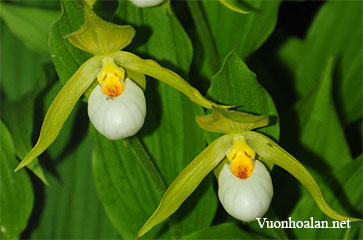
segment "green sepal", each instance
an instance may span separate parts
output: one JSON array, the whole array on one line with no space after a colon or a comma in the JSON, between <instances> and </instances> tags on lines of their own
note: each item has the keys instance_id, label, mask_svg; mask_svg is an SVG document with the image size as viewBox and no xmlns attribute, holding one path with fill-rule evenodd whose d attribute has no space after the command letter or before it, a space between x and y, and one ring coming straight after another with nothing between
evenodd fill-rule
<instances>
[{"instance_id":1,"label":"green sepal","mask_svg":"<svg viewBox=\"0 0 363 240\"><path fill-rule=\"evenodd\" d=\"M210 172L214 169L225 156L228 149L232 146L233 136L231 135L224 135L213 142L196 157L178 176L171 184L164 194L159 205L151 217L146 222L137 235L137 237L140 237L146 233L152 228L163 221L175 212L195 189L196 189L201 182L207 175Z\"/></svg>"},{"instance_id":2,"label":"green sepal","mask_svg":"<svg viewBox=\"0 0 363 240\"><path fill-rule=\"evenodd\" d=\"M153 60L147 59L145 60L131 53L123 51L118 51L109 56L114 59L117 64L123 67L127 71L128 70L150 76L163 82L167 84L181 92L186 95L189 99L197 104L206 108L210 109L215 106L223 108L227 108L231 106L219 105L209 100L202 96L198 90L194 88L187 82L181 77L177 74L161 66Z\"/></svg>"},{"instance_id":3,"label":"green sepal","mask_svg":"<svg viewBox=\"0 0 363 240\"><path fill-rule=\"evenodd\" d=\"M264 115L254 115L247 113L230 110L213 107L213 113L205 116L196 116L196 121L200 127L208 131L212 132L229 134L230 133L240 133L262 127L267 126L269 122L268 116Z\"/></svg>"},{"instance_id":4,"label":"green sepal","mask_svg":"<svg viewBox=\"0 0 363 240\"><path fill-rule=\"evenodd\" d=\"M95 80L98 73L102 66L102 57L93 57L84 63L68 81L60 91L51 104L45 117L40 133L40 135L36 144L20 163L15 170L16 171L27 165L47 149L56 138L61 130L64 123L73 109L78 100L81 96Z\"/></svg>"},{"instance_id":5,"label":"green sepal","mask_svg":"<svg viewBox=\"0 0 363 240\"><path fill-rule=\"evenodd\" d=\"M248 14L249 12L240 8L234 4L231 0L219 0L220 3L229 9L235 12L243 14Z\"/></svg>"},{"instance_id":6,"label":"green sepal","mask_svg":"<svg viewBox=\"0 0 363 240\"><path fill-rule=\"evenodd\" d=\"M113 52L118 51L124 48L131 43L133 38L135 34L135 31L133 27L129 25L122 26L107 22L102 19L95 14L90 8L87 4L84 4L84 13L85 21L79 30L68 35L67 36L71 44L78 48L82 50L90 53L94 55L107 55Z\"/></svg>"},{"instance_id":7,"label":"green sepal","mask_svg":"<svg viewBox=\"0 0 363 240\"><path fill-rule=\"evenodd\" d=\"M279 166L287 171L303 184L313 197L321 211L328 216L336 220L343 221L349 220L352 221L360 221L361 219L354 218L341 215L333 210L326 202L320 189L313 177L305 167L296 159L283 149L277 144L273 141L264 135L257 132L249 131L242 134L246 139L247 143L255 150L261 160L264 161L265 159Z\"/></svg>"},{"instance_id":8,"label":"green sepal","mask_svg":"<svg viewBox=\"0 0 363 240\"><path fill-rule=\"evenodd\" d=\"M95 5L96 1L97 0L85 0L85 1L88 5L92 7L93 6Z\"/></svg>"}]
</instances>

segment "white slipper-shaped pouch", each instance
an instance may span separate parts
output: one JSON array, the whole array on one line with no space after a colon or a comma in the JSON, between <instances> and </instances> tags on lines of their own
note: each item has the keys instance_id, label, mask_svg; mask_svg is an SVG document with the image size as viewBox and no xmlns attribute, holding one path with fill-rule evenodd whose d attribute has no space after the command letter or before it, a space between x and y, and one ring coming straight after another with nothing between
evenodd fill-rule
<instances>
[{"instance_id":1,"label":"white slipper-shaped pouch","mask_svg":"<svg viewBox=\"0 0 363 240\"><path fill-rule=\"evenodd\" d=\"M270 175L264 164L259 161L254 159L255 154L252 148L245 142L243 138L240 138L235 141L234 145L227 154L228 159L232 162L224 165L219 175L218 182L219 187L218 191L218 195L221 203L224 208L230 215L239 220L246 222L254 221L258 218L262 217L268 210L273 196L273 187Z\"/></svg>"},{"instance_id":2,"label":"white slipper-shaped pouch","mask_svg":"<svg viewBox=\"0 0 363 240\"><path fill-rule=\"evenodd\" d=\"M140 8L151 7L156 6L162 3L164 1L162 0L130 0L135 6Z\"/></svg>"},{"instance_id":3,"label":"white slipper-shaped pouch","mask_svg":"<svg viewBox=\"0 0 363 240\"><path fill-rule=\"evenodd\" d=\"M113 97L105 94L100 85L96 86L90 95L88 101L88 114L91 122L98 131L106 137L112 140L124 139L136 134L141 128L143 126L146 114L146 103L143 90L135 83L130 79L127 78L123 84L123 92L119 96Z\"/></svg>"}]
</instances>

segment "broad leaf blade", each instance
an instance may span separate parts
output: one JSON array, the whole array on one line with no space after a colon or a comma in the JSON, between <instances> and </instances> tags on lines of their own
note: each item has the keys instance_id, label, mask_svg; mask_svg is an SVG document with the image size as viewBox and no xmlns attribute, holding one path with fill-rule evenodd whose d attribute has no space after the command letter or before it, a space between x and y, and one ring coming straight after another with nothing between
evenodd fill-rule
<instances>
[{"instance_id":1,"label":"broad leaf blade","mask_svg":"<svg viewBox=\"0 0 363 240\"><path fill-rule=\"evenodd\" d=\"M295 155L302 159L307 158L304 162L309 163L319 169L325 169L325 172L345 164L351 161L351 156L349 147L337 114L335 110L334 103L332 97L332 79L334 67L335 66L332 58L328 58L325 62L325 66L320 75L320 79L318 83L312 91L298 102L293 109L285 114L282 118L284 130L289 135L284 136L283 144L289 146L289 150ZM299 138L299 142L297 142L296 138Z\"/></svg>"},{"instance_id":2,"label":"broad leaf blade","mask_svg":"<svg viewBox=\"0 0 363 240\"><path fill-rule=\"evenodd\" d=\"M135 159L140 158L146 158L145 161L151 161L145 153L135 148L133 141L138 141L137 139L129 140L112 141L107 139L93 129L93 136L95 143L95 147L93 153L93 168L94 178L99 196L111 221L122 237L130 239L135 237L136 233L157 205L160 198L159 191L149 183L152 182L142 164ZM152 238L159 237L159 230L154 232L148 237Z\"/></svg>"},{"instance_id":3,"label":"broad leaf blade","mask_svg":"<svg viewBox=\"0 0 363 240\"><path fill-rule=\"evenodd\" d=\"M362 95L360 90L363 82L356 79L362 79L362 73L361 69L362 63L362 16L361 12L362 6L362 2L358 1L351 2L331 1L327 1L322 7L315 18L304 42L299 46L295 44L291 44L291 40L284 45L281 50L281 55L284 62L290 62L288 56L295 55L297 60L293 69L296 79L296 88L300 96L303 96L312 90L319 80L320 74L324 67L321 63L325 62L326 58L331 55L337 60L338 70L335 95L339 103L338 109L344 124L348 124L358 119L362 116ZM341 20L337 21L338 17Z\"/></svg>"},{"instance_id":4,"label":"broad leaf blade","mask_svg":"<svg viewBox=\"0 0 363 240\"><path fill-rule=\"evenodd\" d=\"M38 201L35 209L41 216L36 224L31 230L29 238L36 239L115 239L120 237L113 227L105 213L102 205L98 199L92 176L92 151L93 145L92 140L87 132L88 128L88 119L85 103L80 103L70 116L59 136L51 147L47 150L47 154L42 156L44 162L49 163L48 168L49 169L47 177L50 183L50 187L37 186L38 191ZM46 101L48 105L61 87L60 82L56 86L49 91ZM36 221L37 217L32 220Z\"/></svg>"},{"instance_id":5,"label":"broad leaf blade","mask_svg":"<svg viewBox=\"0 0 363 240\"><path fill-rule=\"evenodd\" d=\"M148 220L138 233L138 236L142 236L153 227L163 221L176 211L207 175L211 171L214 169L225 156L226 152L232 145L232 141L233 137L229 135L224 135L212 143L191 162L178 176L171 184L164 194L162 199L158 207L152 216Z\"/></svg>"},{"instance_id":6,"label":"broad leaf blade","mask_svg":"<svg viewBox=\"0 0 363 240\"><path fill-rule=\"evenodd\" d=\"M260 129L260 131L269 135L276 139L279 139L279 133L278 114L276 108L272 99L265 89L257 82L256 76L238 56L235 51L232 51L226 58L221 69L212 79L211 85L208 91L208 95L212 98L224 104L237 106L237 110L249 113L267 115L276 120L271 122L272 126Z\"/></svg>"},{"instance_id":7,"label":"broad leaf blade","mask_svg":"<svg viewBox=\"0 0 363 240\"><path fill-rule=\"evenodd\" d=\"M3 103L1 111L2 116L2 120L6 123L12 136L13 137L16 155L22 160L31 149L31 138L33 126L33 117L34 109L36 94L32 94L27 96L26 96L17 102L7 102ZM47 182L42 169L39 164L38 159L34 159L34 161L28 165L28 168L40 179L47 185ZM19 112L23 115L19 119Z\"/></svg>"},{"instance_id":8,"label":"broad leaf blade","mask_svg":"<svg viewBox=\"0 0 363 240\"><path fill-rule=\"evenodd\" d=\"M215 39L219 54L222 57L226 56L234 45L236 45L236 51L241 58L244 59L253 52L260 47L271 33L276 25L279 5L281 1L263 1L247 0L242 3L249 12L250 13L245 15L234 12L222 6L220 2L216 1L202 1L203 5L210 28Z\"/></svg>"},{"instance_id":9,"label":"broad leaf blade","mask_svg":"<svg viewBox=\"0 0 363 240\"><path fill-rule=\"evenodd\" d=\"M77 70L91 55L78 49L71 44L67 38L67 35L77 30L81 27L84 22L84 18L83 9L80 3L76 1L70 0L61 0L62 11L61 16L58 21L54 23L51 27L49 39L49 45L51 56L61 82L65 84Z\"/></svg>"},{"instance_id":10,"label":"broad leaf blade","mask_svg":"<svg viewBox=\"0 0 363 240\"><path fill-rule=\"evenodd\" d=\"M48 39L50 27L59 15L59 11L48 9L44 9L36 7L28 7L16 5L9 4L2 2L0 14L14 34L18 36L28 47L34 50L42 52L48 52Z\"/></svg>"},{"instance_id":11,"label":"broad leaf blade","mask_svg":"<svg viewBox=\"0 0 363 240\"><path fill-rule=\"evenodd\" d=\"M35 52L29 49L15 36L13 34L5 24L2 24L0 31L1 31L0 37L1 43L0 45L2 54L0 54L0 66L1 73L0 80L4 99L15 101L20 99L37 87L38 81L43 75L43 65L49 61L49 57L45 54Z\"/></svg>"},{"instance_id":12,"label":"broad leaf blade","mask_svg":"<svg viewBox=\"0 0 363 240\"><path fill-rule=\"evenodd\" d=\"M234 223L225 223L217 225L211 227L194 232L184 237L183 239L236 239L263 239L262 237L255 233L251 233L244 230L240 227Z\"/></svg>"},{"instance_id":13,"label":"broad leaf blade","mask_svg":"<svg viewBox=\"0 0 363 240\"><path fill-rule=\"evenodd\" d=\"M0 211L1 215L0 222L1 227L0 236L3 239L16 239L20 238L20 235L27 225L30 214L32 210L34 198L32 186L29 177L25 171L23 171L15 174L13 170L18 163L17 159L15 157L15 152L12 140L9 132L3 123L4 122L0 122L1 141L0 142L0 194L1 192Z\"/></svg>"}]
</instances>

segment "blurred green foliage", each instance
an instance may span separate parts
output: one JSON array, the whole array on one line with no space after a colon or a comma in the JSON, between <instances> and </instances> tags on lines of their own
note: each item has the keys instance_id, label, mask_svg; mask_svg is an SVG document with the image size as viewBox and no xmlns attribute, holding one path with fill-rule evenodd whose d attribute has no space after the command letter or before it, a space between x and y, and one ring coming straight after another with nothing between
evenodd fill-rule
<instances>
[{"instance_id":1,"label":"blurred green foliage","mask_svg":"<svg viewBox=\"0 0 363 240\"><path fill-rule=\"evenodd\" d=\"M132 238L155 209L164 190L193 158L207 146L208 135L195 124L194 116L204 114L204 110L173 89L152 79L147 79L146 95L148 111L145 125L140 133L130 139L111 142L90 129L85 103L80 101L55 142L39 159L40 164L30 168L39 178L48 180L50 186L45 186L32 172L24 169L14 173L18 158L23 158L38 136L41 123L47 109L61 87L90 55L75 48L66 40L66 35L78 29L84 21L82 9L78 2L69 0L57 1L9 1L0 3L1 29L1 121L1 191L0 221L2 238L25 238L61 238L65 239L86 238ZM362 159L361 155L362 85L362 2L326 1L320 5L304 39L287 33L278 21L280 1L247 1L235 2L251 13L245 15L234 12L222 6L218 1L171 2L173 12L168 12L164 6L142 9L137 8L127 1L98 1L93 9L105 19L120 24L132 24L136 30L135 39L127 50L155 60L189 80L191 84L198 87L215 101L239 106L239 110L275 116L276 120L270 127L260 130L271 136L307 167L318 180L329 203L345 214L362 217ZM223 239L286 238L309 239L313 238L350 239L362 239L362 223L356 223L349 229L260 229L257 223L242 225L227 215L219 205L213 184L214 180L211 174L172 217L148 234L146 238ZM330 220L322 214L309 194L293 179L276 167L272 173L275 195L268 218L284 220L289 216L297 220L307 220L312 216L317 220ZM328 78L321 76L329 57L334 63Z\"/></svg>"}]
</instances>

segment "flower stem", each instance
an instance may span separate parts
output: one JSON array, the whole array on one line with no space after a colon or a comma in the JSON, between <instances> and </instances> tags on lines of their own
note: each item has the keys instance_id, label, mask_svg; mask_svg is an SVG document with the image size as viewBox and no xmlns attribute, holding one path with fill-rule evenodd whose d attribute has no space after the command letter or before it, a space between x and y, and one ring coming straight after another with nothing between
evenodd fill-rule
<instances>
[{"instance_id":1,"label":"flower stem","mask_svg":"<svg viewBox=\"0 0 363 240\"><path fill-rule=\"evenodd\" d=\"M156 190L160 198L160 200L167 188L167 185L154 161L152 160L137 136L133 136L125 140L124 141L131 145L136 157L135 161L138 161L143 168L149 179ZM168 224L170 228L171 236L172 234L173 239L181 239L183 235L177 216L171 216L168 220Z\"/></svg>"}]
</instances>

